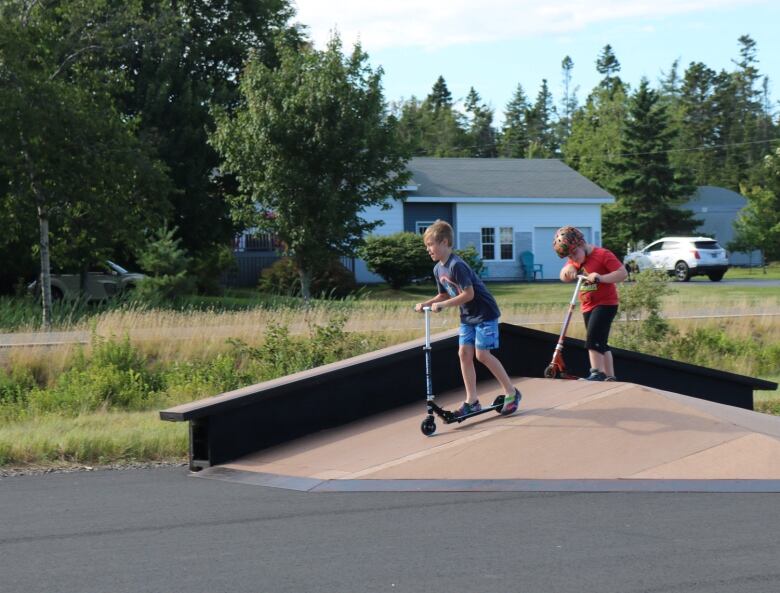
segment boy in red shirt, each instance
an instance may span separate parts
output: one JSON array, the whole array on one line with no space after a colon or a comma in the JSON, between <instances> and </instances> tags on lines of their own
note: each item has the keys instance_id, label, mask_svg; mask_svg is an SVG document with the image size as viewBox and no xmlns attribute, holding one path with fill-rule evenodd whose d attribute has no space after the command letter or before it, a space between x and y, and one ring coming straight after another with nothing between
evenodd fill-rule
<instances>
[{"instance_id":1,"label":"boy in red shirt","mask_svg":"<svg viewBox=\"0 0 780 593\"><path fill-rule=\"evenodd\" d=\"M587 277L581 286L579 297L587 334L586 341L590 363L590 374L586 379L593 381L615 381L615 375L613 358L607 343L612 322L617 314L619 299L615 284L626 279L628 274L624 266L611 251L588 243L580 230L571 226L565 226L557 230L552 246L560 258L569 257L559 276L562 282L574 282L579 274Z\"/></svg>"}]
</instances>

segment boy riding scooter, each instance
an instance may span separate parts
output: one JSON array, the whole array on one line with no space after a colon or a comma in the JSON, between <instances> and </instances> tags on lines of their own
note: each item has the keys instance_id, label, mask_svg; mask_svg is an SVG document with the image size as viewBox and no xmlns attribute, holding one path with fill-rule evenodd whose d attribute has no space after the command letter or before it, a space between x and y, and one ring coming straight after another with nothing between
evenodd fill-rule
<instances>
[{"instance_id":1,"label":"boy riding scooter","mask_svg":"<svg viewBox=\"0 0 780 593\"><path fill-rule=\"evenodd\" d=\"M560 258L568 258L559 275L562 282L574 282L578 276L584 276L585 280L580 286L579 296L587 333L586 342L590 363L590 374L586 379L593 381L616 381L612 354L608 346L608 339L612 323L617 313L619 300L616 284L625 280L628 274L624 266L611 251L588 243L580 230L572 226L565 226L557 230L553 243L553 248Z\"/></svg>"},{"instance_id":2,"label":"boy riding scooter","mask_svg":"<svg viewBox=\"0 0 780 593\"><path fill-rule=\"evenodd\" d=\"M499 346L498 323L500 312L496 302L481 280L462 259L453 253L453 230L449 223L439 219L427 228L423 237L426 248L431 258L435 261L434 274L438 291L437 295L426 301L416 304L415 310L422 313L427 306L435 313L445 307L460 307L459 359L467 397L461 407L454 413L455 417L469 416L482 410L477 394L476 370L474 363L474 357L487 367L503 387L505 394L500 414L509 415L516 411L522 394L512 383L502 364L490 351Z\"/></svg>"}]
</instances>

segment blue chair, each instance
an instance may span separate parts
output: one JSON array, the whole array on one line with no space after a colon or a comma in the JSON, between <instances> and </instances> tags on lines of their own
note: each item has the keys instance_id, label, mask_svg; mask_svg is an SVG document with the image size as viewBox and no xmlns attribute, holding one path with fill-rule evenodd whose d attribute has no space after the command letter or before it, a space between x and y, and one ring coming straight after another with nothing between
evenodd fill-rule
<instances>
[{"instance_id":1,"label":"blue chair","mask_svg":"<svg viewBox=\"0 0 780 593\"><path fill-rule=\"evenodd\" d=\"M543 264L534 264L534 254L530 251L525 251L520 254L522 280L527 281L537 280L537 273L540 280L543 279Z\"/></svg>"}]
</instances>

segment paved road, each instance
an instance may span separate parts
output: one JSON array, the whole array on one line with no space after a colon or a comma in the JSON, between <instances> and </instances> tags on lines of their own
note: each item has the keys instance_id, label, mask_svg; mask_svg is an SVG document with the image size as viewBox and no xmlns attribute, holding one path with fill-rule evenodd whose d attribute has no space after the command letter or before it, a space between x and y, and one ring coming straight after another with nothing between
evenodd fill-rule
<instances>
[{"instance_id":1,"label":"paved road","mask_svg":"<svg viewBox=\"0 0 780 593\"><path fill-rule=\"evenodd\" d=\"M187 477L184 467L2 478L0 482L0 589L4 593L273 592L409 592L640 593L767 593L780 587L780 519L778 495L751 494L381 493L313 494Z\"/></svg>"}]
</instances>

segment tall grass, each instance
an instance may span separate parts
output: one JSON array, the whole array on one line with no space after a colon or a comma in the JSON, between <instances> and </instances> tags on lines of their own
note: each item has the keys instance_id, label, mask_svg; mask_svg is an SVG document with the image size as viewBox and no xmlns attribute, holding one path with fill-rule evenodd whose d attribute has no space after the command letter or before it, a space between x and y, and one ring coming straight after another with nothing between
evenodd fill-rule
<instances>
[{"instance_id":1,"label":"tall grass","mask_svg":"<svg viewBox=\"0 0 780 593\"><path fill-rule=\"evenodd\" d=\"M53 466L64 466L72 464L105 464L114 462L139 460L152 461L180 460L184 458L188 443L187 426L183 423L163 423L156 412L104 412L85 413L74 417L44 415L13 423L0 424L0 465L20 466L26 464Z\"/></svg>"}]
</instances>

